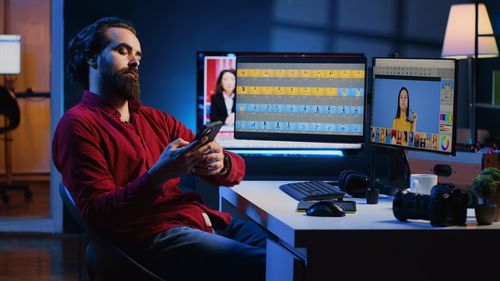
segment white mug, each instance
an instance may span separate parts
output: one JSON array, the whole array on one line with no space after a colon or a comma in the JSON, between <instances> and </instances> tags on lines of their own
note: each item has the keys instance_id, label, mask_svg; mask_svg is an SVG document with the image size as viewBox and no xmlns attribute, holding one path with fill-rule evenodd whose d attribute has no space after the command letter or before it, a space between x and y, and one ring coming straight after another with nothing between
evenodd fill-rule
<instances>
[{"instance_id":1,"label":"white mug","mask_svg":"<svg viewBox=\"0 0 500 281\"><path fill-rule=\"evenodd\" d=\"M432 187L433 187L438 184L438 179L437 175L431 174L411 174L410 179L410 188L411 192L430 195Z\"/></svg>"}]
</instances>

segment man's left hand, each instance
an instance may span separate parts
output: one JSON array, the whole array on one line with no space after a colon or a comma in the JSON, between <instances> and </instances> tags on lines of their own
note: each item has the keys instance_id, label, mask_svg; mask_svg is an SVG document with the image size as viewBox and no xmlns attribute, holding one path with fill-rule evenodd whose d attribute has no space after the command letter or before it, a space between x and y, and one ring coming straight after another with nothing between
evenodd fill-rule
<instances>
[{"instance_id":1,"label":"man's left hand","mask_svg":"<svg viewBox=\"0 0 500 281\"><path fill-rule=\"evenodd\" d=\"M197 165L192 170L193 174L197 175L206 176L217 175L223 170L224 166L224 157L223 148L215 141L211 141L213 142L208 143L209 149L205 152L203 156L203 160Z\"/></svg>"}]
</instances>

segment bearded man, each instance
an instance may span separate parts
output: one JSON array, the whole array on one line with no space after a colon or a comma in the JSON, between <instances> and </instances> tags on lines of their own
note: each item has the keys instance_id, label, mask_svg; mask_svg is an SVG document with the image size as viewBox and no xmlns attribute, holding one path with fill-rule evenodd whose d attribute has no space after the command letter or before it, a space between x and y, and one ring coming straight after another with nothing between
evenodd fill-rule
<instances>
[{"instance_id":1,"label":"bearded man","mask_svg":"<svg viewBox=\"0 0 500 281\"><path fill-rule=\"evenodd\" d=\"M142 56L141 46L134 28L130 22L117 18L102 18L79 32L69 43L69 73L84 89L81 102L66 112L59 122L53 140L53 160L84 219L93 230L113 241L122 249L143 265L167 280L263 280L265 276L265 245L268 234L255 224L212 209L202 204L200 195L192 192L182 192L179 187L180 177L191 173L217 185L231 186L240 183L245 173L245 161L236 154L224 150L216 141L208 142L201 146L191 147L194 134L174 117L140 103L139 67Z\"/></svg>"}]
</instances>

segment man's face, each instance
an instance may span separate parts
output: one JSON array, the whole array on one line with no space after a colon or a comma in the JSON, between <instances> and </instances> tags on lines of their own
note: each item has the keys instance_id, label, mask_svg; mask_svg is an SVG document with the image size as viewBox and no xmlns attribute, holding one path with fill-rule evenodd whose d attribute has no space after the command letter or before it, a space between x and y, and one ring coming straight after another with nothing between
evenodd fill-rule
<instances>
[{"instance_id":1,"label":"man's face","mask_svg":"<svg viewBox=\"0 0 500 281\"><path fill-rule=\"evenodd\" d=\"M142 54L140 44L136 36L130 31L124 28L112 27L107 30L107 34L110 40L110 44L100 53L98 61L98 68L103 80L104 86L109 88L112 92L117 94L118 96L127 100L138 100L140 97L140 89L138 69Z\"/></svg>"}]
</instances>

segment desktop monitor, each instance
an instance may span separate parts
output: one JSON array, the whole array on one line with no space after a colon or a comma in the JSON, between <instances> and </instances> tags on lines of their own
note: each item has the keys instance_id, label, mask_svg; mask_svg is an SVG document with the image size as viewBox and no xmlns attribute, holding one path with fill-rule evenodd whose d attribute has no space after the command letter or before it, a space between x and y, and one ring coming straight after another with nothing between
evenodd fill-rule
<instances>
[{"instance_id":1,"label":"desktop monitor","mask_svg":"<svg viewBox=\"0 0 500 281\"><path fill-rule=\"evenodd\" d=\"M370 136L370 140L372 144L396 147L407 149L441 153L455 155L456 126L457 61L452 59L420 59L398 58L373 58L373 85Z\"/></svg>"},{"instance_id":2,"label":"desktop monitor","mask_svg":"<svg viewBox=\"0 0 500 281\"><path fill-rule=\"evenodd\" d=\"M235 132L234 123L230 124L225 124L217 136L216 139L222 146L237 153L245 153L256 154L263 153L267 154L280 153L296 153L300 152L306 154L310 153L323 155L328 155L332 150L343 149L360 149L362 141L354 142L342 142L340 141L333 143L324 140L314 142L304 141L276 141L276 139L268 138L272 140L254 139L236 139L234 136ZM202 125L215 120L212 115L213 97L217 92L217 81L222 71L229 69L236 70L238 60L245 55L250 53L234 52L212 51L199 51L197 54L197 126L199 129ZM253 53L254 55L267 56L271 55L276 56L276 54L268 53ZM238 102L238 91L236 90L234 101ZM321 57L328 57L327 55L323 55L317 58L319 61ZM234 109L238 115L236 105ZM364 83L363 85L363 95L364 93Z\"/></svg>"},{"instance_id":3,"label":"desktop monitor","mask_svg":"<svg viewBox=\"0 0 500 281\"><path fill-rule=\"evenodd\" d=\"M364 143L364 119L366 99L366 56L358 54L263 54L238 56L236 65L237 73L237 85L235 135L237 139L252 139L315 142L350 143Z\"/></svg>"},{"instance_id":4,"label":"desktop monitor","mask_svg":"<svg viewBox=\"0 0 500 281\"><path fill-rule=\"evenodd\" d=\"M0 34L0 74L19 74L21 70L21 35Z\"/></svg>"}]
</instances>

